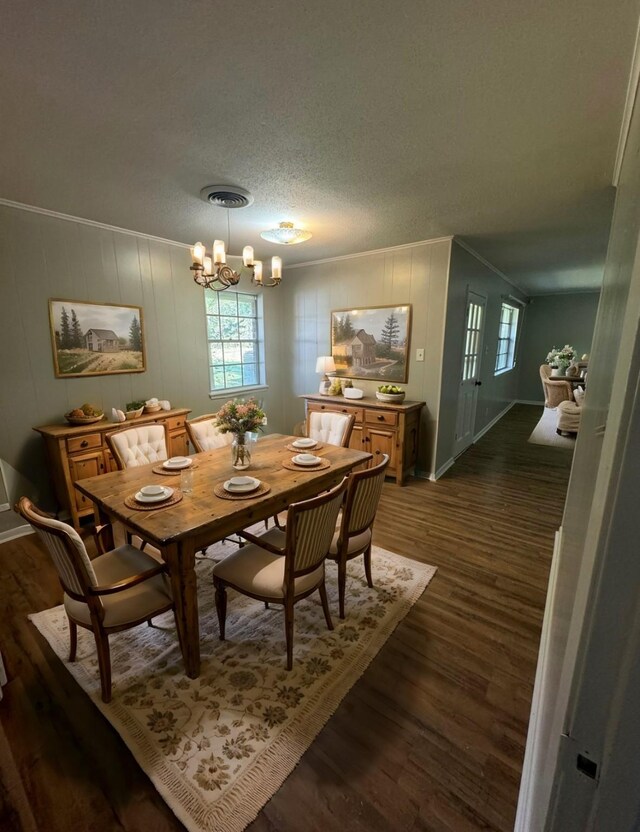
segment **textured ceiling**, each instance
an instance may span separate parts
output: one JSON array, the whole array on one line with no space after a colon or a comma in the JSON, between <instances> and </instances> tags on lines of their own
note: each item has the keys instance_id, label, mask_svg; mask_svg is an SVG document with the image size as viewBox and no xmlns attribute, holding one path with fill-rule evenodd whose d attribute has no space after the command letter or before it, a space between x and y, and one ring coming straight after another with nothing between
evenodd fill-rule
<instances>
[{"instance_id":1,"label":"textured ceiling","mask_svg":"<svg viewBox=\"0 0 640 832\"><path fill-rule=\"evenodd\" d=\"M199 190L209 183L232 183L251 189L256 199L252 207L231 213L232 251L249 242L264 259L278 252L289 264L453 234L459 235L525 289L534 292L591 288L600 282L614 192L610 186L638 15L637 0L545 0L372 0L350 3L340 0L173 2L166 0L58 0L54 3L5 3L0 36L0 197L186 242L226 237L227 214L200 201ZM314 234L312 241L288 250L259 240L259 232L287 218L304 222Z\"/></svg>"}]
</instances>

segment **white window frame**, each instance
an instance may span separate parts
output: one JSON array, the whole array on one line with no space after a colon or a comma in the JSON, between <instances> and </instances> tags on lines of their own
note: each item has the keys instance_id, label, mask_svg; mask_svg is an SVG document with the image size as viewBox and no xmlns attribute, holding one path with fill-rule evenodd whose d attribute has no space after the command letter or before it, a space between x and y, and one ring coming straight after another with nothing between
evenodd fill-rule
<instances>
[{"instance_id":1,"label":"white window frame","mask_svg":"<svg viewBox=\"0 0 640 832\"><path fill-rule=\"evenodd\" d=\"M514 304L503 301L501 304L494 375L497 376L513 370L516 365L516 355L520 318L520 308ZM503 331L504 326L508 327L508 334L504 336ZM502 357L506 360L504 366L499 366ZM501 346L506 343L506 350L501 350ZM505 312L508 316L505 321Z\"/></svg>"},{"instance_id":2,"label":"white window frame","mask_svg":"<svg viewBox=\"0 0 640 832\"><path fill-rule=\"evenodd\" d=\"M210 392L209 399L215 399L222 397L236 396L255 391L267 389L265 358L265 340L263 299L262 295L254 292L226 290L222 293L216 293L212 290L204 289L204 298L207 356L207 366ZM220 330L220 338L209 338L209 318L222 317L219 313L210 313L207 306L207 299L208 293L218 295L218 304L222 299L221 295L227 295L244 296L250 295L256 299L256 316L251 318L256 321L257 339L224 339ZM248 385L228 386L217 388L213 386L212 370L214 366L224 367L235 362L225 362L223 357L222 363L218 365L212 364L211 351L211 344L240 343L244 340L250 340L255 344L256 358L255 362L258 378L257 383ZM239 321L243 316L236 315Z\"/></svg>"}]
</instances>

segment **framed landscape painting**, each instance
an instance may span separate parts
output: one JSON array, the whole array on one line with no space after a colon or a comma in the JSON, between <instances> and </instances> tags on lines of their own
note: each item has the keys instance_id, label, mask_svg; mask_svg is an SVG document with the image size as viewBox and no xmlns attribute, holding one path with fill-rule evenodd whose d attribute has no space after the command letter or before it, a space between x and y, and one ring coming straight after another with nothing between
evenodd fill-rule
<instances>
[{"instance_id":1,"label":"framed landscape painting","mask_svg":"<svg viewBox=\"0 0 640 832\"><path fill-rule=\"evenodd\" d=\"M411 305L405 305L336 310L331 312L331 352L336 365L336 376L392 383L405 383L408 379L408 365L411 319Z\"/></svg>"},{"instance_id":2,"label":"framed landscape painting","mask_svg":"<svg viewBox=\"0 0 640 832\"><path fill-rule=\"evenodd\" d=\"M55 375L59 378L141 372L145 371L145 359L142 308L135 306L91 303L51 298L49 302L49 312Z\"/></svg>"}]
</instances>

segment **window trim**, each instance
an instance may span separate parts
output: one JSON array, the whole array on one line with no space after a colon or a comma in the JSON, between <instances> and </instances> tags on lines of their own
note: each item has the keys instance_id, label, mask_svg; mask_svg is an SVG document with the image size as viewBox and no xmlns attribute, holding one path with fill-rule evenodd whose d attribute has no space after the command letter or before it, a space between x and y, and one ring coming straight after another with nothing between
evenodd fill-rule
<instances>
[{"instance_id":1,"label":"window trim","mask_svg":"<svg viewBox=\"0 0 640 832\"><path fill-rule=\"evenodd\" d=\"M521 309L517 304L502 300L501 302L496 351L496 357L494 365L494 377L503 375L516 369L518 340L521 320ZM506 323L502 320L505 307L516 313L515 320L515 324L511 321L508 322L509 328L509 338L503 338L500 334L501 328ZM507 366L497 369L498 360L501 355L507 355ZM500 345L504 340L509 344L506 353L500 353Z\"/></svg>"},{"instance_id":2,"label":"window trim","mask_svg":"<svg viewBox=\"0 0 640 832\"><path fill-rule=\"evenodd\" d=\"M212 389L212 381L211 374L212 368L210 350L210 344L215 343L222 344L226 342L222 339L213 339L208 337L208 317L224 317L217 313L209 313L207 307L207 289L203 293L205 320L205 333L207 356L206 362L208 377L210 399L236 397L251 392L268 389L266 370L266 352L263 297L261 293L235 289L229 290L236 295L252 295L256 300L256 314L255 319L257 332L255 340L257 356L255 364L258 375L258 381L254 384ZM235 316L239 319L245 316ZM239 343L244 339L238 338Z\"/></svg>"}]
</instances>

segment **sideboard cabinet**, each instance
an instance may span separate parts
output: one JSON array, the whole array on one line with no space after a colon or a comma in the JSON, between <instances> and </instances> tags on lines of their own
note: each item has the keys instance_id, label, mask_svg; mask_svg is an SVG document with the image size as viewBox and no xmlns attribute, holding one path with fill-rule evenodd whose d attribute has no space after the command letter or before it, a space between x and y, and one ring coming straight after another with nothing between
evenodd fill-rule
<instances>
[{"instance_id":1,"label":"sideboard cabinet","mask_svg":"<svg viewBox=\"0 0 640 832\"><path fill-rule=\"evenodd\" d=\"M43 426L34 428L44 439L51 477L59 505L70 512L73 525L79 529L82 517L93 515L93 505L72 484L78 480L117 470L116 464L105 441L105 435L123 428L152 423L166 423L169 439L168 456L186 455L190 451L185 423L190 410L183 408L144 415L127 423L115 423L104 420L90 425L74 426L68 424Z\"/></svg>"},{"instance_id":2,"label":"sideboard cabinet","mask_svg":"<svg viewBox=\"0 0 640 832\"><path fill-rule=\"evenodd\" d=\"M373 455L373 464L377 463L385 453L389 456L388 476L394 476L397 484L402 486L408 472L415 467L417 461L420 413L426 402L406 401L399 404L393 404L380 401L376 398L346 399L341 396L327 396L319 394L308 394L301 397L305 400L306 415L312 411L336 411L356 416L350 443L350 448L367 451Z\"/></svg>"}]
</instances>

